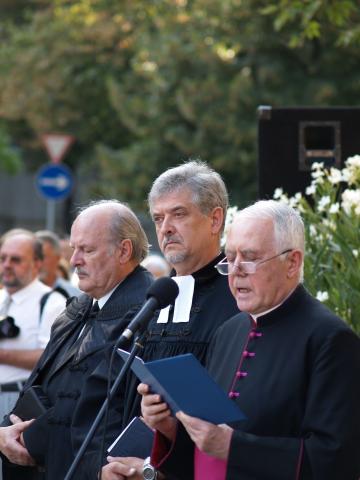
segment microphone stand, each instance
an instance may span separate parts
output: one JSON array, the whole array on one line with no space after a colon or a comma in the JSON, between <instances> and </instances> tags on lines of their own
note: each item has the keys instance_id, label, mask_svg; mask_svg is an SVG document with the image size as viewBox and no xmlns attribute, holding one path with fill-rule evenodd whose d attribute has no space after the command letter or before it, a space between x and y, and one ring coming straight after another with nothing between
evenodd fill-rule
<instances>
[{"instance_id":1,"label":"microphone stand","mask_svg":"<svg viewBox=\"0 0 360 480\"><path fill-rule=\"evenodd\" d=\"M134 344L130 352L130 355L121 369L110 391L110 395L106 398L101 407L81 446L68 471L64 479L65 480L71 480L75 471L76 470L81 459L94 435L103 417L110 402L114 396L118 388L120 383L130 367L132 362L134 358L137 354L144 346L139 342L142 340L140 334L135 340ZM115 345L115 348L119 348L119 345Z\"/></svg>"}]
</instances>

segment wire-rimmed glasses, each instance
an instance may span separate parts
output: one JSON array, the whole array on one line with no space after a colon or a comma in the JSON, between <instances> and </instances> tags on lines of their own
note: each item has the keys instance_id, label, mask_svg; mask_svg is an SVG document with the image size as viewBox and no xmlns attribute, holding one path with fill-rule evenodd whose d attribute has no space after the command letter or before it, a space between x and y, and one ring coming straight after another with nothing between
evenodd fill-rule
<instances>
[{"instance_id":1,"label":"wire-rimmed glasses","mask_svg":"<svg viewBox=\"0 0 360 480\"><path fill-rule=\"evenodd\" d=\"M269 258L259 261L243 261L236 264L233 262L228 260L226 257L215 266L218 272L222 275L226 275L233 274L237 269L240 273L249 274L255 274L257 270L258 266L262 264L278 257L284 254L291 252L294 249L287 249Z\"/></svg>"}]
</instances>

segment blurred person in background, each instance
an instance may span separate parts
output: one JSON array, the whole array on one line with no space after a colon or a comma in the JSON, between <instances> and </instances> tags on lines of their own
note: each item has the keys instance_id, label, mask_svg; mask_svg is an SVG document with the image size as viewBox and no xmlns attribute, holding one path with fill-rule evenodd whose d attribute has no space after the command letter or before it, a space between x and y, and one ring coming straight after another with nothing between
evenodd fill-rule
<instances>
[{"instance_id":1,"label":"blurred person in background","mask_svg":"<svg viewBox=\"0 0 360 480\"><path fill-rule=\"evenodd\" d=\"M70 265L64 258L60 258L57 269L58 275L58 277L60 277L64 279L65 280L70 281L70 277L71 273Z\"/></svg>"},{"instance_id":2,"label":"blurred person in background","mask_svg":"<svg viewBox=\"0 0 360 480\"><path fill-rule=\"evenodd\" d=\"M4 328L6 322L10 322L7 330L3 329L3 334L0 340L0 418L12 408L16 400L24 382L29 376L32 369L41 355L49 339L52 323L65 307L65 300L64 296L56 292L50 294L51 288L42 283L38 278L43 259L42 244L32 232L21 229L14 229L4 234L0 241L0 275L3 288L0 293L0 314L3 319L1 323ZM46 294L47 298L45 305L41 306L42 299Z\"/></svg>"},{"instance_id":3,"label":"blurred person in background","mask_svg":"<svg viewBox=\"0 0 360 480\"><path fill-rule=\"evenodd\" d=\"M35 234L42 244L43 256L43 260L39 275L40 280L54 290L62 294L67 298L74 296L78 296L81 291L77 288L69 281L60 276L58 271L59 263L61 259L61 254L60 239L54 232L47 230L36 231Z\"/></svg>"},{"instance_id":4,"label":"blurred person in background","mask_svg":"<svg viewBox=\"0 0 360 480\"><path fill-rule=\"evenodd\" d=\"M61 255L67 262L69 266L69 277L68 279L73 286L77 288L79 284L79 280L78 276L75 271L72 267L71 262L72 253L72 249L70 245L70 238L67 234L62 238L60 238L60 243Z\"/></svg>"},{"instance_id":5,"label":"blurred person in background","mask_svg":"<svg viewBox=\"0 0 360 480\"><path fill-rule=\"evenodd\" d=\"M169 276L171 268L169 264L165 259L165 258L158 254L150 254L143 260L142 265L144 267L155 277L153 278L159 278L165 276Z\"/></svg>"}]
</instances>

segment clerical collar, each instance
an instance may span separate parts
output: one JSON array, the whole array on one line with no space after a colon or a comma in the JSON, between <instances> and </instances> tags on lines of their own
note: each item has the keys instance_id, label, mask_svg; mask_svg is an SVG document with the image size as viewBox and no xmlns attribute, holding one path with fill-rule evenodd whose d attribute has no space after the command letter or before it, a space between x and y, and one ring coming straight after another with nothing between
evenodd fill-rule
<instances>
[{"instance_id":1,"label":"clerical collar","mask_svg":"<svg viewBox=\"0 0 360 480\"><path fill-rule=\"evenodd\" d=\"M172 322L175 323L182 323L189 322L194 292L195 284L213 277L217 272L214 267L221 259L224 255L220 254L208 264L190 275L178 276L172 276L173 280L178 284L179 289L179 293L175 301ZM161 310L156 323L167 323L169 319L169 314L172 307L170 304L169 306Z\"/></svg>"},{"instance_id":2,"label":"clerical collar","mask_svg":"<svg viewBox=\"0 0 360 480\"><path fill-rule=\"evenodd\" d=\"M296 285L296 287L289 292L289 293L280 303L273 307L263 312L256 314L249 314L256 324L257 322L259 317L260 317L264 316L280 307L291 295L294 292L298 285Z\"/></svg>"},{"instance_id":3,"label":"clerical collar","mask_svg":"<svg viewBox=\"0 0 360 480\"><path fill-rule=\"evenodd\" d=\"M177 284L179 288L179 292L174 305L174 312L172 322L174 323L189 322L192 303L193 299L195 280L192 275L188 275L184 276L177 276L172 278ZM161 310L158 318L157 323L168 323L170 309L171 305Z\"/></svg>"}]
</instances>

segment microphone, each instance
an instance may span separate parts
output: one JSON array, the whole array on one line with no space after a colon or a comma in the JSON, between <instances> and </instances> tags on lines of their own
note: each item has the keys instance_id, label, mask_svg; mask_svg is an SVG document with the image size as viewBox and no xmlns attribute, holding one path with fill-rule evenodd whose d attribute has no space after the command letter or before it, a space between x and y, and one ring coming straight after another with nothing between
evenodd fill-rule
<instances>
[{"instance_id":1,"label":"microphone","mask_svg":"<svg viewBox=\"0 0 360 480\"><path fill-rule=\"evenodd\" d=\"M178 296L179 290L177 283L169 277L161 277L154 282L148 289L146 295L147 299L141 309L131 321L127 327L123 332L118 343L129 340L138 330L142 331L147 325L156 310L164 308L175 301L176 297Z\"/></svg>"}]
</instances>

